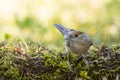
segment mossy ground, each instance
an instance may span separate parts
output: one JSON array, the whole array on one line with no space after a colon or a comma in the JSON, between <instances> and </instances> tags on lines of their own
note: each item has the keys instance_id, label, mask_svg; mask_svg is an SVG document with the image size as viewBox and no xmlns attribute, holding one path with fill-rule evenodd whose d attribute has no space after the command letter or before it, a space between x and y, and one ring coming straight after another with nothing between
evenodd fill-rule
<instances>
[{"instance_id":1,"label":"mossy ground","mask_svg":"<svg viewBox=\"0 0 120 80\"><path fill-rule=\"evenodd\" d=\"M87 59L89 63L89 67L86 66L82 58L75 57L77 56L73 54L70 54L70 62L74 72L70 72L67 65L66 60L66 56L63 48L59 48L53 47L53 48L38 44L38 43L31 42L27 43L28 48L22 45L25 45L19 41L15 44L12 44L14 45L5 42L1 42L0 45L0 79L3 80L46 80L76 80L82 78L80 79L89 80L102 80L102 78L105 78L109 80L114 80L119 78L120 72L120 47L118 46L106 46L108 45L97 46L97 47L93 45L85 55L86 55L86 59Z\"/></svg>"}]
</instances>

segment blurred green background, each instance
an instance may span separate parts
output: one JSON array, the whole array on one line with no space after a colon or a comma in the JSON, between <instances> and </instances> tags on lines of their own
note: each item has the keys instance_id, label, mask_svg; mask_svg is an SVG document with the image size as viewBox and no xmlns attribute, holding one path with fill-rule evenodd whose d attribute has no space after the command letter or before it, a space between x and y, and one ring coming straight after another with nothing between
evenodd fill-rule
<instances>
[{"instance_id":1,"label":"blurred green background","mask_svg":"<svg viewBox=\"0 0 120 80\"><path fill-rule=\"evenodd\" d=\"M50 44L54 44L59 45L63 44L63 37L59 31L53 26L53 24L58 23L63 25L66 27L75 29L86 32L90 35L95 45L105 41L110 43L111 44L120 44L120 0L66 0L68 1L64 0L0 0L0 41L6 40L13 41L17 39L19 39L19 37L23 38L26 42L29 39L39 43L41 42Z\"/></svg>"}]
</instances>

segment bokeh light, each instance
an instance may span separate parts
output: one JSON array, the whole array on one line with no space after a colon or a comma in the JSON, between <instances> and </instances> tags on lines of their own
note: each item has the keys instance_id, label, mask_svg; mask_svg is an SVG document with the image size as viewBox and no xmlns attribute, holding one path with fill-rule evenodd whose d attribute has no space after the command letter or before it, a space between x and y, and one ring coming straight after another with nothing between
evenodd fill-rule
<instances>
[{"instance_id":1,"label":"bokeh light","mask_svg":"<svg viewBox=\"0 0 120 80\"><path fill-rule=\"evenodd\" d=\"M41 42L51 43L55 43L61 40L62 41L63 41L63 37L62 36L59 32L53 25L53 24L58 23L63 25L69 28L71 28L83 31L88 33L91 37L95 44L96 43L100 43L100 42L108 39L109 40L113 43L118 44L120 39L119 35L120 33L119 28L120 30L120 5L120 1L118 0L66 0L68 1L60 0L0 0L0 37L1 41L6 39L4 35L9 34L11 39L16 40L14 39L19 38L18 36L25 38L23 39L28 38L34 41Z\"/></svg>"}]
</instances>

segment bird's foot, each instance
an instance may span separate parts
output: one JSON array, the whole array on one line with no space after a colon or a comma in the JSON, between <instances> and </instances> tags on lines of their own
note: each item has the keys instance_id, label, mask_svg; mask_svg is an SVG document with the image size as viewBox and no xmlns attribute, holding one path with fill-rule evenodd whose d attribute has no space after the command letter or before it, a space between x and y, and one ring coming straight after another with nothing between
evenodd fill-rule
<instances>
[{"instance_id":1,"label":"bird's foot","mask_svg":"<svg viewBox=\"0 0 120 80\"><path fill-rule=\"evenodd\" d=\"M88 67L89 67L89 63L87 59L86 60L85 55L82 55L83 61L86 65Z\"/></svg>"},{"instance_id":2,"label":"bird's foot","mask_svg":"<svg viewBox=\"0 0 120 80\"><path fill-rule=\"evenodd\" d=\"M69 61L67 61L67 63L68 67L71 72L74 72L72 67L71 66Z\"/></svg>"}]
</instances>

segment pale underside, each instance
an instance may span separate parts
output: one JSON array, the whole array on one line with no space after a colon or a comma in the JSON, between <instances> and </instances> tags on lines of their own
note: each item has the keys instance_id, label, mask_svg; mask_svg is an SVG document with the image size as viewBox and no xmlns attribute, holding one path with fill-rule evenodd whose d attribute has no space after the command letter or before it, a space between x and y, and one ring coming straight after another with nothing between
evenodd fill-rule
<instances>
[{"instance_id":1,"label":"pale underside","mask_svg":"<svg viewBox=\"0 0 120 80\"><path fill-rule=\"evenodd\" d=\"M92 42L88 35L86 34L82 34L84 35L79 36L79 40L77 37L77 39L73 38L75 39L65 40L66 49L66 52L70 52L81 55L82 54L87 52L89 48L92 44Z\"/></svg>"}]
</instances>

